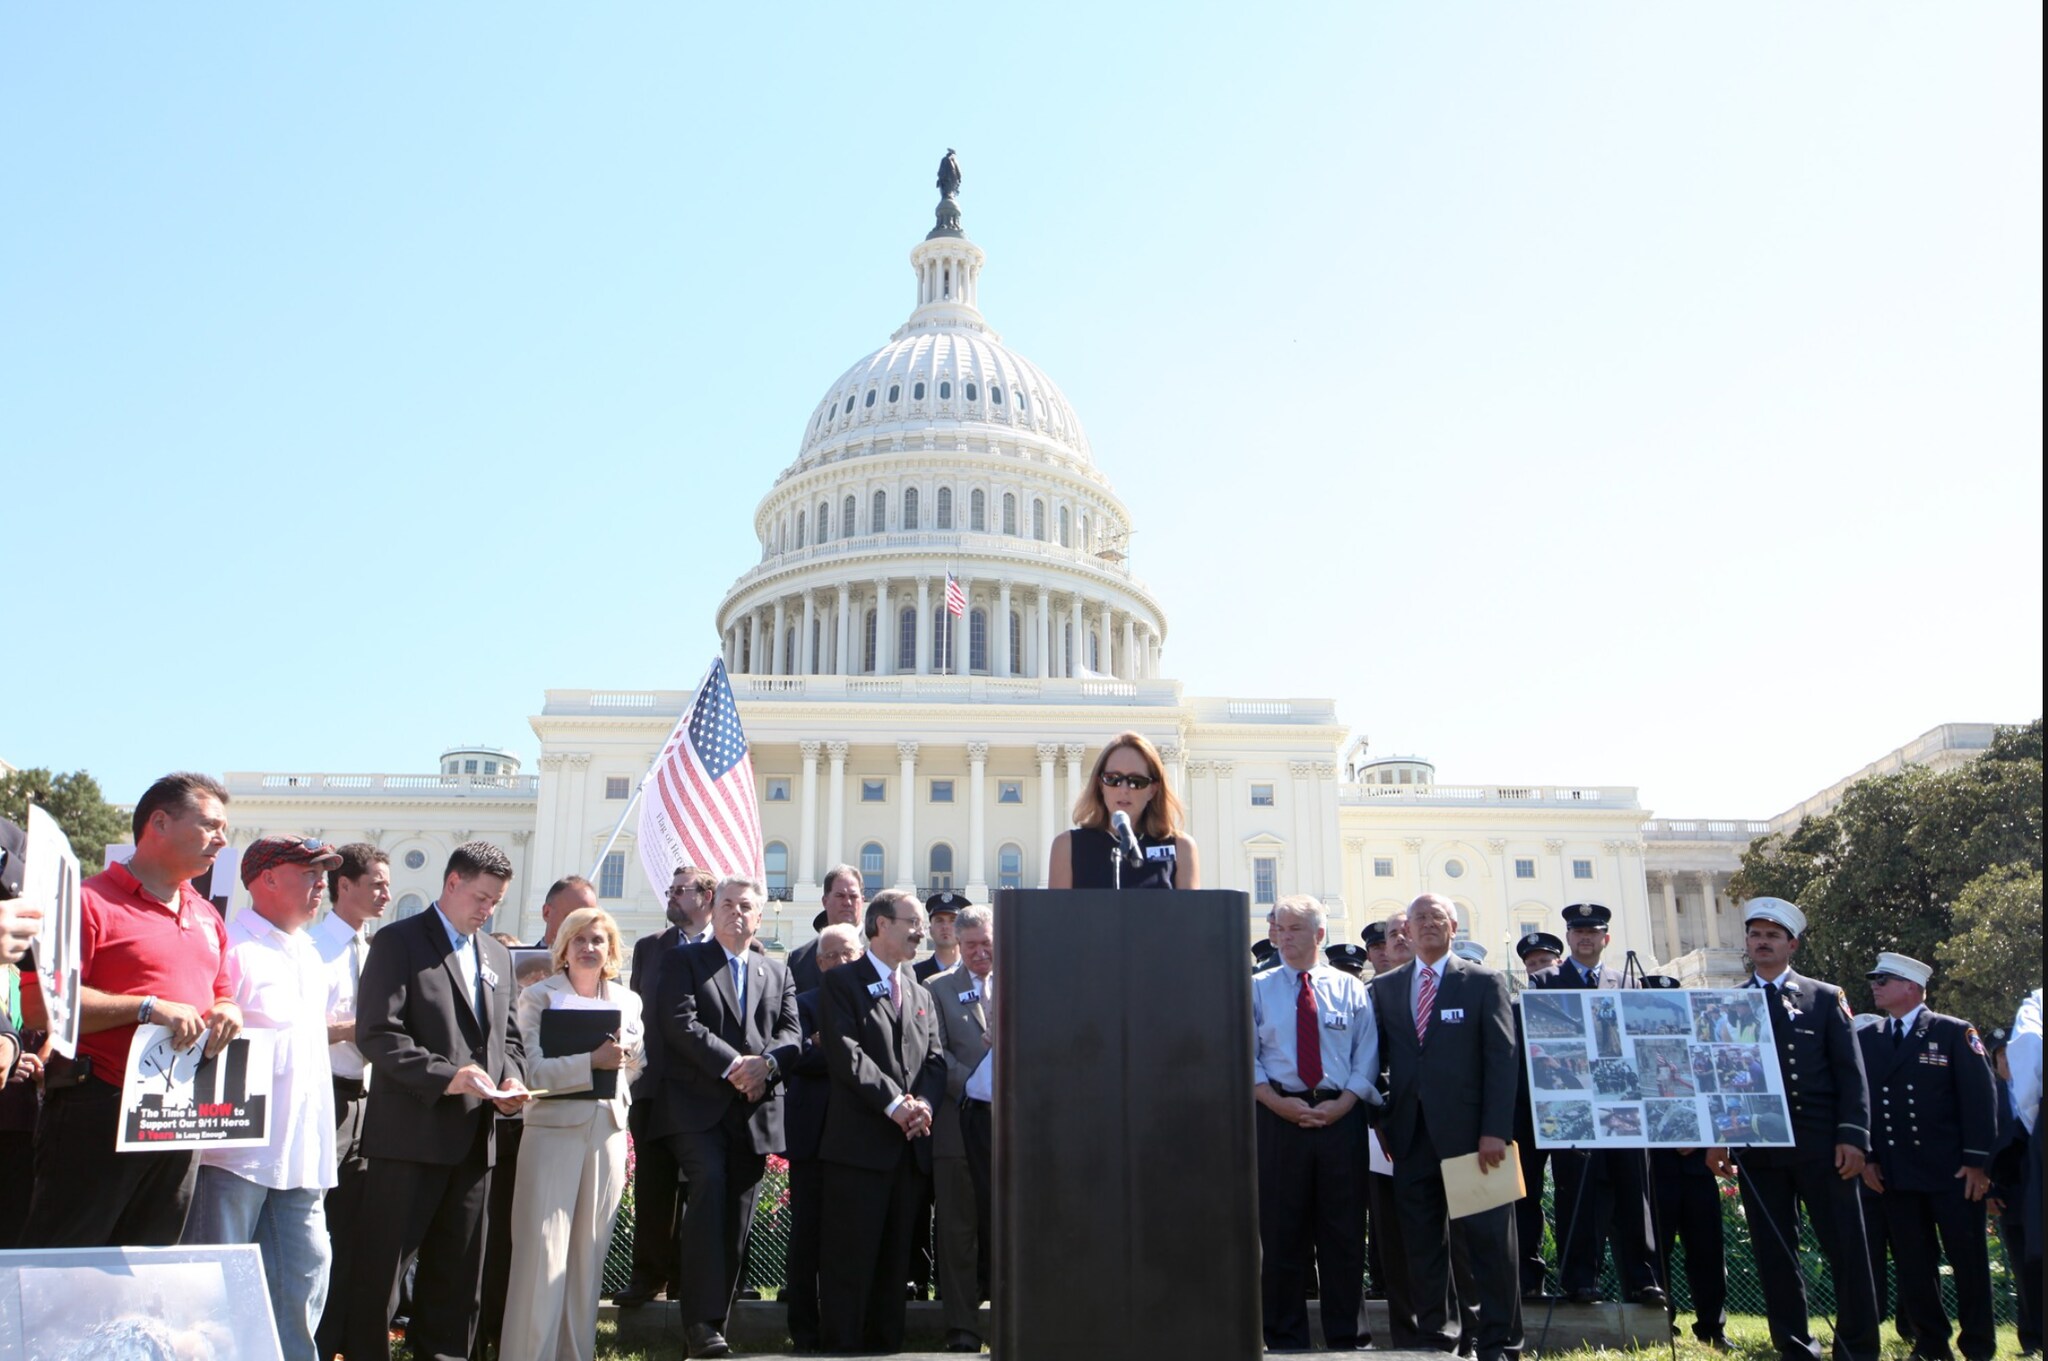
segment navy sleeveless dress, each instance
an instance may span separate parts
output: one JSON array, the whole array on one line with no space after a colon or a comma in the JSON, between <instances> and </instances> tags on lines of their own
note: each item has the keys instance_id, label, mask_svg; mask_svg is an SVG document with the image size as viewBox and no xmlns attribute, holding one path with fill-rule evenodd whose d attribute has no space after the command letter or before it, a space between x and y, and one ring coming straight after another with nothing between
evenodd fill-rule
<instances>
[{"instance_id":1,"label":"navy sleeveless dress","mask_svg":"<svg viewBox=\"0 0 2048 1361\"><path fill-rule=\"evenodd\" d=\"M1069 832L1072 886L1076 888L1112 888L1115 884L1113 860L1115 838L1105 830L1077 827ZM1140 834L1139 840L1146 857L1141 864L1123 866L1121 888L1126 889L1173 889L1176 864L1175 843L1172 838L1156 839Z\"/></svg>"}]
</instances>

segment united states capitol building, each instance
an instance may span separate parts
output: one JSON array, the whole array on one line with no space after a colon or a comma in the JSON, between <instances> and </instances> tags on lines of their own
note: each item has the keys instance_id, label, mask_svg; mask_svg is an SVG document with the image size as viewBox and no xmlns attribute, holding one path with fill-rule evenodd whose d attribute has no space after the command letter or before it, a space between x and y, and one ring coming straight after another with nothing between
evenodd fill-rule
<instances>
[{"instance_id":1,"label":"united states capitol building","mask_svg":"<svg viewBox=\"0 0 2048 1361\"><path fill-rule=\"evenodd\" d=\"M1286 893L1313 893L1331 909L1331 939L1344 940L1427 889L1458 904L1460 931L1512 966L1511 942L1532 929L1555 930L1562 905L1592 899L1614 908L1614 944L1699 985L1740 976L1740 914L1726 887L1748 840L1828 806L1855 777L1770 821L1671 822L1651 818L1632 787L1579 785L1568 778L1443 785L1426 759L1376 755L1327 698L1200 696L1168 673L1169 618L1160 589L1132 574L1124 549L1136 523L1056 382L1002 341L979 307L985 253L964 234L950 193L930 234L910 251L914 306L886 343L836 376L803 420L796 455L767 489L754 514L761 559L725 592L715 622L753 753L772 894L763 934L788 946L809 937L825 868L856 863L870 888L956 889L983 903L998 889L1043 887L1048 853L1100 744L1123 729L1144 733L1162 752L1200 849L1204 886L1245 890L1255 906L1246 933L1263 935L1264 906ZM239 844L276 831L373 842L391 854L397 916L424 908L451 847L481 836L509 849L519 878L495 926L535 938L546 884L595 865L600 895L630 935L661 928L661 894L640 872L633 823L598 857L698 681L689 675L671 689L549 690L529 723L538 742L537 771L494 745L453 747L422 773L229 772L230 818ZM1877 763L1955 764L1989 743L1990 725L1945 725ZM964 614L946 610L949 573L965 593Z\"/></svg>"}]
</instances>

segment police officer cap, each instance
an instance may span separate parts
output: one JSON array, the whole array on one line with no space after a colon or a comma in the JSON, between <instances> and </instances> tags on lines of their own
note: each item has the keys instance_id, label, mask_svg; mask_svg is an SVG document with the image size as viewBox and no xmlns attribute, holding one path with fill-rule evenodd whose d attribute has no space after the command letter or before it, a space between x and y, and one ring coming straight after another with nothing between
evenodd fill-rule
<instances>
[{"instance_id":1,"label":"police officer cap","mask_svg":"<svg viewBox=\"0 0 2048 1361\"><path fill-rule=\"evenodd\" d=\"M1805 914L1793 903L1777 897L1761 897L1748 901L1744 906L1744 925L1752 921L1763 920L1779 925L1797 939L1805 934L1807 922Z\"/></svg>"},{"instance_id":2,"label":"police officer cap","mask_svg":"<svg viewBox=\"0 0 2048 1361\"><path fill-rule=\"evenodd\" d=\"M1261 940L1251 945L1251 951L1254 961L1255 967L1263 967L1270 963L1278 957L1277 947L1269 940Z\"/></svg>"},{"instance_id":3,"label":"police officer cap","mask_svg":"<svg viewBox=\"0 0 2048 1361\"><path fill-rule=\"evenodd\" d=\"M1642 987L1648 989L1677 989L1682 986L1679 980L1672 976L1657 974L1642 975L1641 982Z\"/></svg>"},{"instance_id":4,"label":"police officer cap","mask_svg":"<svg viewBox=\"0 0 2048 1361\"><path fill-rule=\"evenodd\" d=\"M1388 938L1384 921L1378 921L1367 924L1361 931L1361 938L1367 947L1383 946Z\"/></svg>"},{"instance_id":5,"label":"police officer cap","mask_svg":"<svg viewBox=\"0 0 2048 1361\"><path fill-rule=\"evenodd\" d=\"M1369 961L1365 950L1360 946L1347 943L1337 943L1325 948L1326 961L1332 966L1354 974L1360 973Z\"/></svg>"},{"instance_id":6,"label":"police officer cap","mask_svg":"<svg viewBox=\"0 0 2048 1361\"><path fill-rule=\"evenodd\" d=\"M1451 948L1452 953L1469 962L1482 964L1487 954L1485 947L1467 938L1453 941Z\"/></svg>"},{"instance_id":7,"label":"police officer cap","mask_svg":"<svg viewBox=\"0 0 2048 1361\"><path fill-rule=\"evenodd\" d=\"M1890 975L1916 984L1924 988L1931 977L1932 969L1928 964L1896 952L1882 952L1878 955L1875 968L1865 975L1867 979L1874 979L1882 975Z\"/></svg>"},{"instance_id":8,"label":"police officer cap","mask_svg":"<svg viewBox=\"0 0 2048 1361\"><path fill-rule=\"evenodd\" d=\"M1565 951L1564 944L1557 936L1542 932L1532 932L1522 937L1514 947L1519 959L1526 961L1531 952L1544 951L1561 957Z\"/></svg>"},{"instance_id":9,"label":"police officer cap","mask_svg":"<svg viewBox=\"0 0 2048 1361\"><path fill-rule=\"evenodd\" d=\"M1598 927L1603 929L1609 925L1612 915L1611 910L1604 905L1595 903L1578 903L1566 906L1562 913L1567 929L1578 927Z\"/></svg>"},{"instance_id":10,"label":"police officer cap","mask_svg":"<svg viewBox=\"0 0 2048 1361\"><path fill-rule=\"evenodd\" d=\"M813 917L812 924L813 932L821 932L828 923L828 913L822 910Z\"/></svg>"},{"instance_id":11,"label":"police officer cap","mask_svg":"<svg viewBox=\"0 0 2048 1361\"><path fill-rule=\"evenodd\" d=\"M956 915L963 909L972 905L971 900L964 895L953 891L946 891L930 895L925 902L925 908L928 916L939 913L948 913Z\"/></svg>"}]
</instances>

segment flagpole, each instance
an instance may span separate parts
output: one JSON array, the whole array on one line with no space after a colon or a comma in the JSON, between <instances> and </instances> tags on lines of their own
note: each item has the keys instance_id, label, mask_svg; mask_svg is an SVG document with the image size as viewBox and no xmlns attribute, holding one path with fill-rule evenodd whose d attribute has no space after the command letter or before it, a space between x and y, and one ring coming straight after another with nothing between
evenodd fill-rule
<instances>
[{"instance_id":1,"label":"flagpole","mask_svg":"<svg viewBox=\"0 0 2048 1361\"><path fill-rule=\"evenodd\" d=\"M626 822L641 799L646 784L652 773L651 769L642 778L598 855L588 877L594 882L598 881L603 864L620 834Z\"/></svg>"}]
</instances>

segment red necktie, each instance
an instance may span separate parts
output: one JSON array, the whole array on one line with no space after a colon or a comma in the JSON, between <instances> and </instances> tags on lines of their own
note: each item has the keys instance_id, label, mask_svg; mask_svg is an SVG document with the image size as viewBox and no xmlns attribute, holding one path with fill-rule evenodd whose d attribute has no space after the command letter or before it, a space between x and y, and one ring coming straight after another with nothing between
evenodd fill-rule
<instances>
[{"instance_id":1,"label":"red necktie","mask_svg":"<svg viewBox=\"0 0 2048 1361\"><path fill-rule=\"evenodd\" d=\"M892 1007L896 1014L900 1015L901 1007L896 971L892 969L889 979L889 993L892 1003Z\"/></svg>"},{"instance_id":2,"label":"red necktie","mask_svg":"<svg viewBox=\"0 0 2048 1361\"><path fill-rule=\"evenodd\" d=\"M1434 1006L1437 988L1435 973L1431 968L1422 967L1416 1011L1416 1032L1419 1045L1425 1040Z\"/></svg>"},{"instance_id":3,"label":"red necktie","mask_svg":"<svg viewBox=\"0 0 2048 1361\"><path fill-rule=\"evenodd\" d=\"M1320 1086L1323 1078L1316 1000L1312 989L1309 971L1300 972L1296 1008L1296 1040L1298 1076L1306 1089L1313 1091Z\"/></svg>"}]
</instances>

